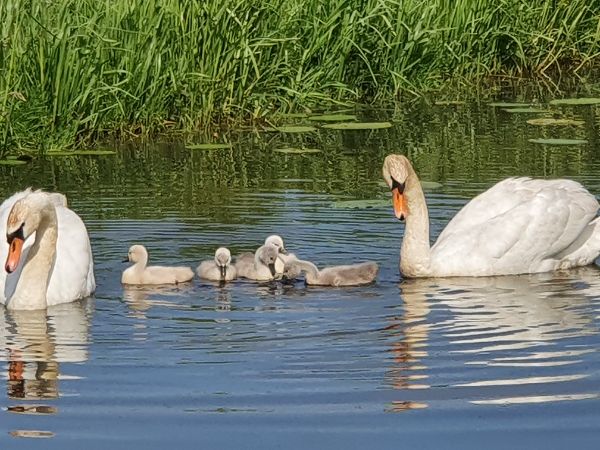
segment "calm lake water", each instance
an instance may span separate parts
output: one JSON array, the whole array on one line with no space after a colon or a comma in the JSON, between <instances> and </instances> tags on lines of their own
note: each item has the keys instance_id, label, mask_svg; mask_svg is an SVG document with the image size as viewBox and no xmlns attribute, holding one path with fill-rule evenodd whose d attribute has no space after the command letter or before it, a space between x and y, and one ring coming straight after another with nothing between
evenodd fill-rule
<instances>
[{"instance_id":1,"label":"calm lake water","mask_svg":"<svg viewBox=\"0 0 600 450\"><path fill-rule=\"evenodd\" d=\"M368 131L321 130L306 134L234 132L217 139L230 141L233 148L207 151L160 143L119 148L115 156L60 157L34 161L24 168L0 168L0 193L4 196L31 185L63 192L89 227L96 265L97 292L92 299L39 312L13 312L0 309L0 357L4 360L0 448L89 449L124 448L342 448L597 448L600 437L600 269L594 267L553 275L443 280L402 280L397 269L403 226L393 216L390 199L380 175L383 156L394 151L408 154L426 185L434 238L467 200L506 176L568 177L579 180L592 192L600 195L600 106L554 108L559 114L585 122L583 126L543 128L525 123L536 115L511 113L484 104L435 106L361 114L393 121L393 128ZM302 284L235 282L223 287L198 281L177 288L125 289L120 285L121 261L132 243L145 243L153 263L196 266L224 244L235 253L254 249L271 233L281 233L288 249L321 265L374 260L382 265L376 284L358 288L308 288ZM587 139L587 145L549 146L528 142L538 136ZM289 155L274 150L290 146L321 149L321 154Z\"/></svg>"}]
</instances>

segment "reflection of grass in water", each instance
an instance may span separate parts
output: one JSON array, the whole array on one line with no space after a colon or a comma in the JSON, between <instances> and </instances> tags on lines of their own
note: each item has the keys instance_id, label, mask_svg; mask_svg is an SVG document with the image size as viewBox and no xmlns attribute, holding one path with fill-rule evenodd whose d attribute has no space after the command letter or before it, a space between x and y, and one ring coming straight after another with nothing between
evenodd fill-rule
<instances>
[{"instance_id":1,"label":"reflection of grass in water","mask_svg":"<svg viewBox=\"0 0 600 450\"><path fill-rule=\"evenodd\" d=\"M479 105L467 104L458 109L453 107L428 106L423 103L390 112L372 112L373 120L393 119L394 127L377 130L328 130L320 128L313 133L224 133L218 140L231 143L231 147L215 151L188 151L183 144L124 146L115 155L54 158L31 162L23 167L1 167L0 190L3 196L30 185L67 192L71 203L98 201L104 206L106 198L119 197L119 202L94 209L93 217L161 218L183 211L185 215L223 223L253 223L277 213L278 208L299 193L332 194L323 204L330 205L333 200L377 200L388 190L382 183L381 164L388 153L404 153L412 160L420 179L442 185L425 186L426 190L436 188L439 195L449 193L469 198L507 176L580 177L594 175L596 137L593 129L600 121L600 110L592 106L581 107L577 114L585 126L573 127L537 128L526 123L530 116L510 115L484 104ZM542 133L547 138L587 138L589 144L574 146L548 146L529 143L529 139L539 138ZM277 148L317 148L323 151L313 155L287 155L274 152ZM250 203L255 214L247 215L244 211ZM270 198L260 198L264 192L274 193ZM464 186L466 181L471 187L469 191ZM198 137L197 141L211 140Z\"/></svg>"},{"instance_id":2,"label":"reflection of grass in water","mask_svg":"<svg viewBox=\"0 0 600 450\"><path fill-rule=\"evenodd\" d=\"M478 0L430 0L424 8L422 0L365 2L357 0L244 2L228 0L189 1L161 0L135 3L59 0L51 2L32 0L25 7L15 7L12 2L0 2L3 41L0 74L0 152L29 144L36 149L54 144L82 147L107 132L126 137L209 127L214 120L262 120L279 107L284 112L324 105L343 105L356 101L376 102L438 86L452 74L461 81L499 73L548 73L557 67L579 69L592 63L598 51L596 9L590 0L509 2L497 3Z\"/></svg>"}]
</instances>

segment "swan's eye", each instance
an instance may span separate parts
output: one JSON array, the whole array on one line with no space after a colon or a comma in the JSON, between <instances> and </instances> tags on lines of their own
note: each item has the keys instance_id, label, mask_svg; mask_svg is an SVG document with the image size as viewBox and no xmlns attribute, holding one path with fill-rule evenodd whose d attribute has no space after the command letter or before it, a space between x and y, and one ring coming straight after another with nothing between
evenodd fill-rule
<instances>
[{"instance_id":1,"label":"swan's eye","mask_svg":"<svg viewBox=\"0 0 600 450\"><path fill-rule=\"evenodd\" d=\"M10 245L13 241L16 238L20 238L18 239L24 240L24 233L23 229L24 229L25 222L23 222L18 229L11 233L7 233L7 243Z\"/></svg>"},{"instance_id":2,"label":"swan's eye","mask_svg":"<svg viewBox=\"0 0 600 450\"><path fill-rule=\"evenodd\" d=\"M393 178L391 178L392 181L392 185L391 190L398 189L398 190L401 195L404 191L405 187L405 183L401 183L396 180Z\"/></svg>"}]
</instances>

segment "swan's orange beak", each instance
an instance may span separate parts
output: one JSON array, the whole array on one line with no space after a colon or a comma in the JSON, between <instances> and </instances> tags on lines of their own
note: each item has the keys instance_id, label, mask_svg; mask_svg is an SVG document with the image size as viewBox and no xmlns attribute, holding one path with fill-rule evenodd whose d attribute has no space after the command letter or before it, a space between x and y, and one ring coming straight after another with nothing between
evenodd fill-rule
<instances>
[{"instance_id":1,"label":"swan's orange beak","mask_svg":"<svg viewBox=\"0 0 600 450\"><path fill-rule=\"evenodd\" d=\"M399 187L394 187L392 190L392 195L394 211L396 216L399 220L405 220L408 214L408 207L406 199L403 192L401 192Z\"/></svg>"},{"instance_id":2,"label":"swan's orange beak","mask_svg":"<svg viewBox=\"0 0 600 450\"><path fill-rule=\"evenodd\" d=\"M7 273L11 273L15 271L19 263L24 242L24 240L19 237L14 237L10 243L9 250L5 265L5 269Z\"/></svg>"}]
</instances>

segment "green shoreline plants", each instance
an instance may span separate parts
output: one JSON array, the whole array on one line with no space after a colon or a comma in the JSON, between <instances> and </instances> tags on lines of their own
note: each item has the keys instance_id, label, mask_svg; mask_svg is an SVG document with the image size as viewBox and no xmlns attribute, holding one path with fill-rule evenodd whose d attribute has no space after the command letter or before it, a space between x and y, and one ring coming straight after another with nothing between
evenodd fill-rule
<instances>
[{"instance_id":1,"label":"green shoreline plants","mask_svg":"<svg viewBox=\"0 0 600 450\"><path fill-rule=\"evenodd\" d=\"M592 65L600 49L600 8L597 1L581 0L333 0L325 2L314 0L150 0L141 2L82 0L3 0L0 9L0 155L28 148L43 149L54 146L82 148L108 135L126 136L175 130L196 131L222 120L257 120L277 111L291 112L318 104L389 101L406 92L414 93L437 86L452 75L469 79L501 73L520 74L547 74L558 68L573 72Z\"/></svg>"}]
</instances>

